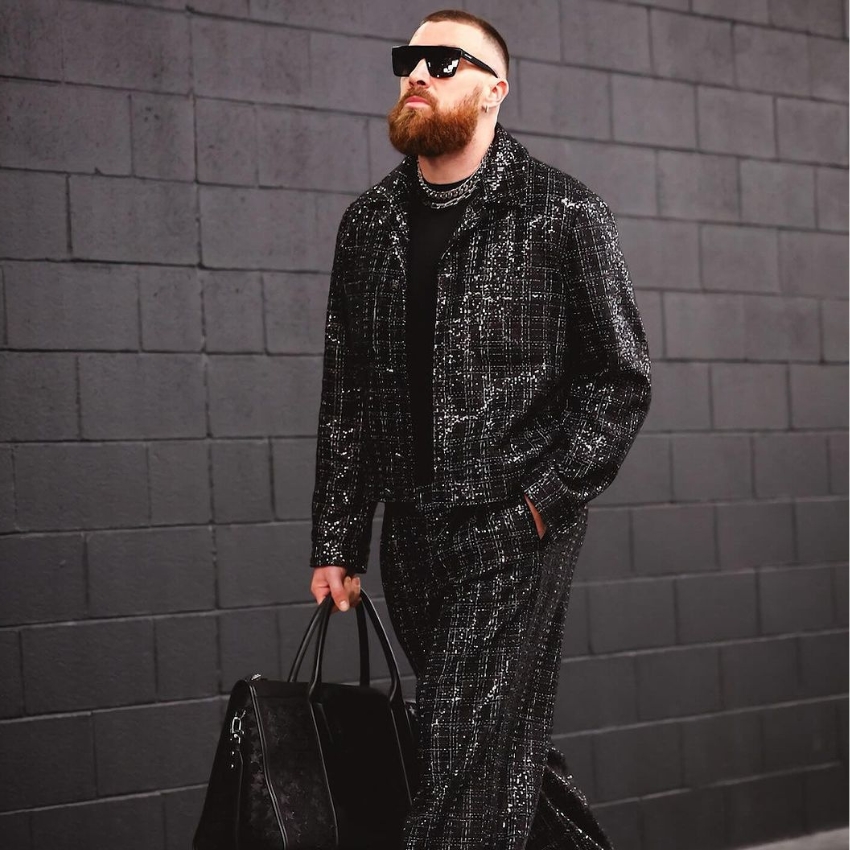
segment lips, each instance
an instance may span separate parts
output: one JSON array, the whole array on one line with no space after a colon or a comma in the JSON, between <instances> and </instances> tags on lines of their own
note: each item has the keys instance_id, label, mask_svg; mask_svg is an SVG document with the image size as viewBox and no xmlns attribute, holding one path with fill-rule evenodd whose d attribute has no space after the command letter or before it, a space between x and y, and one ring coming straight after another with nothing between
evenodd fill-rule
<instances>
[{"instance_id":1,"label":"lips","mask_svg":"<svg viewBox=\"0 0 850 850\"><path fill-rule=\"evenodd\" d=\"M429 103L424 99L417 96L409 96L405 101L405 103Z\"/></svg>"}]
</instances>

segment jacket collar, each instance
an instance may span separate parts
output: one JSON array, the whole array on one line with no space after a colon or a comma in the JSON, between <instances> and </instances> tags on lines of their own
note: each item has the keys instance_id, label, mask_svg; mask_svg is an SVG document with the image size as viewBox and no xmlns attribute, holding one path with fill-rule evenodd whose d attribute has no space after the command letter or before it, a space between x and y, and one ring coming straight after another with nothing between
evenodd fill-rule
<instances>
[{"instance_id":1,"label":"jacket collar","mask_svg":"<svg viewBox=\"0 0 850 850\"><path fill-rule=\"evenodd\" d=\"M521 205L525 182L525 177L531 158L526 148L497 122L493 139L486 153L481 179L480 203L474 205L486 209L495 205ZM400 164L375 186L375 190L393 205L404 209L416 184L417 156L408 154Z\"/></svg>"}]
</instances>

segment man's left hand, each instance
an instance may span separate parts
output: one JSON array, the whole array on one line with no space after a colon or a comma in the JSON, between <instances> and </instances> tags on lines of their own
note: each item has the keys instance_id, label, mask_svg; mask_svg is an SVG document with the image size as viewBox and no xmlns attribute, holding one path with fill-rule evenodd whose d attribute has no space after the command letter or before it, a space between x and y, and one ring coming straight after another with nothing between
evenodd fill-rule
<instances>
[{"instance_id":1,"label":"man's left hand","mask_svg":"<svg viewBox=\"0 0 850 850\"><path fill-rule=\"evenodd\" d=\"M535 523L539 537L542 538L545 533L546 525L542 518L535 507L526 494L523 494L526 502L531 510Z\"/></svg>"}]
</instances>

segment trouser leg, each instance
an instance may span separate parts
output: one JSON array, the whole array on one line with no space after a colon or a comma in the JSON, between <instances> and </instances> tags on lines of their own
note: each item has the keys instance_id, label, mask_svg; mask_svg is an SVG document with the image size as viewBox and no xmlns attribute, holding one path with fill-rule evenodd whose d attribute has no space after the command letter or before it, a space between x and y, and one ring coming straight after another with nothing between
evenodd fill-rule
<instances>
[{"instance_id":1,"label":"trouser leg","mask_svg":"<svg viewBox=\"0 0 850 850\"><path fill-rule=\"evenodd\" d=\"M405 827L403 850L470 848L543 850L550 847L607 850L610 846L562 766L563 758L549 743L565 615L574 565L584 534L586 511L553 539L540 542L524 498L455 512L431 506L402 515L387 512L381 543L381 573L391 622L417 677L421 784Z\"/></svg>"}]
</instances>

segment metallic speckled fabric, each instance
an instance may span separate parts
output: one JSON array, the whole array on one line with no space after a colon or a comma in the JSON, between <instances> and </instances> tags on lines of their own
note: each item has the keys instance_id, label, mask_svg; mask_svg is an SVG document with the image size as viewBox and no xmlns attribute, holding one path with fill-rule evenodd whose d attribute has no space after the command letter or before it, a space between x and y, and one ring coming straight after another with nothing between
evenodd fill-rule
<instances>
[{"instance_id":1,"label":"metallic speckled fabric","mask_svg":"<svg viewBox=\"0 0 850 850\"><path fill-rule=\"evenodd\" d=\"M562 639L573 573L586 530L587 508L576 508L557 530L538 535L531 512L521 495L492 504L453 506L421 500L410 504L387 503L380 544L381 577L391 623L417 678L416 694L420 736L418 752L422 781L405 825L403 850L610 850L610 843L571 776L563 755L551 745L551 727L560 666Z\"/></svg>"},{"instance_id":2,"label":"metallic speckled fabric","mask_svg":"<svg viewBox=\"0 0 850 850\"><path fill-rule=\"evenodd\" d=\"M434 355L434 500L449 505L493 503L527 493L549 528L560 529L612 482L644 420L650 401L650 358L612 213L605 202L581 181L534 158L499 123L482 170L482 178L442 256L438 271ZM414 187L416 159L409 155L386 177L355 200L345 211L339 228L329 290L313 503L311 566L342 564L351 572L366 572L373 516L378 501L410 500L414 495L412 431L405 339L407 296L408 200Z\"/></svg>"}]
</instances>

